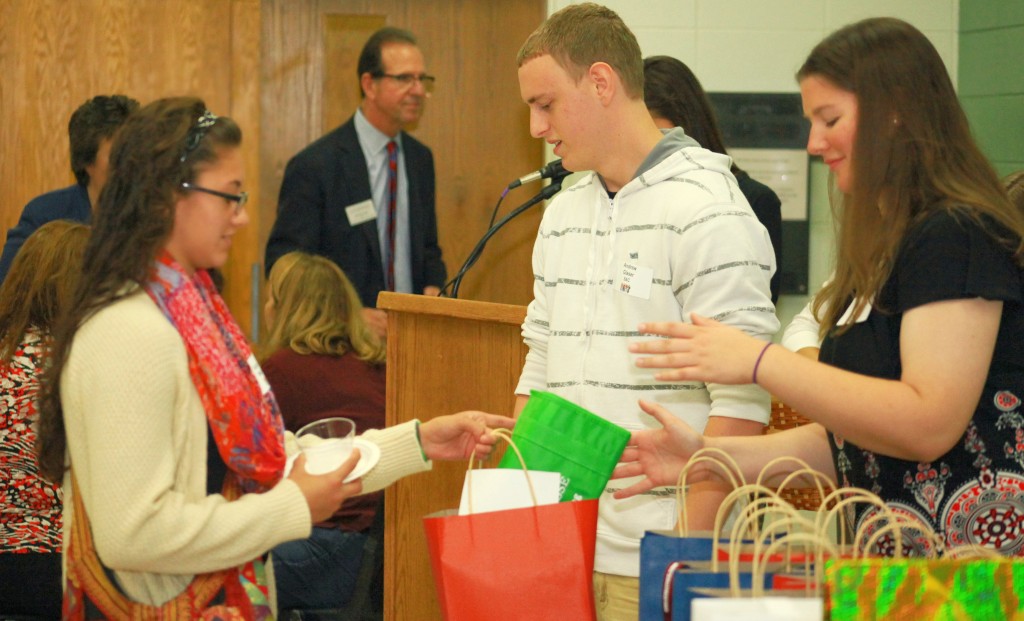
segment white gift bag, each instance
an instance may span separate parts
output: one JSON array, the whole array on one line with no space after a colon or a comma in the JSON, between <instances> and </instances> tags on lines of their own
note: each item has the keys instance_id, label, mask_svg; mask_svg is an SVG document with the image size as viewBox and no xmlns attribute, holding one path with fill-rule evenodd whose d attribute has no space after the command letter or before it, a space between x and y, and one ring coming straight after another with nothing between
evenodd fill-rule
<instances>
[{"instance_id":1,"label":"white gift bag","mask_svg":"<svg viewBox=\"0 0 1024 621\"><path fill-rule=\"evenodd\" d=\"M716 598L695 598L692 603L691 621L748 621L754 619L758 621L822 621L824 613L822 597L763 596L739 598L730 597Z\"/></svg>"},{"instance_id":2,"label":"white gift bag","mask_svg":"<svg viewBox=\"0 0 1024 621\"><path fill-rule=\"evenodd\" d=\"M524 476L524 471L507 469L476 469L467 471L458 512L458 516L541 505L556 504L560 498L560 474L556 472L535 471L529 470L525 471L529 481ZM531 482L536 496L536 501L531 497L530 488Z\"/></svg>"}]
</instances>

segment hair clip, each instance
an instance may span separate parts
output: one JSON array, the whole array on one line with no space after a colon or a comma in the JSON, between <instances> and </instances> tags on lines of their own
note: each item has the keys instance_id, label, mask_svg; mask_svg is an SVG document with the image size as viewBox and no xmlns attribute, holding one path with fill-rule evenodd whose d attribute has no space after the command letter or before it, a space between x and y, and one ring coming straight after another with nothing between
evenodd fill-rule
<instances>
[{"instance_id":1,"label":"hair clip","mask_svg":"<svg viewBox=\"0 0 1024 621\"><path fill-rule=\"evenodd\" d=\"M207 132L215 123L218 117L207 109L197 120L194 125L190 128L186 139L184 151L180 159L183 163L187 158L197 147Z\"/></svg>"}]
</instances>

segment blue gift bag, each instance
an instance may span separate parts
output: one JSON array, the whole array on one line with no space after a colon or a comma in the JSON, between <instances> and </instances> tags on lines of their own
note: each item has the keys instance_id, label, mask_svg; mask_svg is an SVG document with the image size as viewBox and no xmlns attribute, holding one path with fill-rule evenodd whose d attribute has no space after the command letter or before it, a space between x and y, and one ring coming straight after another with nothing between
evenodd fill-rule
<instances>
[{"instance_id":1,"label":"blue gift bag","mask_svg":"<svg viewBox=\"0 0 1024 621\"><path fill-rule=\"evenodd\" d=\"M639 621L664 621L664 616L662 596L666 573L673 562L680 561L710 561L713 547L711 534L681 536L674 530L666 531L646 531L641 541L640 554ZM722 546L728 546L728 539L720 539Z\"/></svg>"}]
</instances>

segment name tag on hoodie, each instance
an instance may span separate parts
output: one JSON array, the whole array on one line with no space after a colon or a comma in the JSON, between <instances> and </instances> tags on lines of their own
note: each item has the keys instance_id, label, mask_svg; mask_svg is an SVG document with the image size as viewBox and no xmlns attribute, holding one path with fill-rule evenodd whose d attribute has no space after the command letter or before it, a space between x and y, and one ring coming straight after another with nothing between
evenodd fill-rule
<instances>
[{"instance_id":1,"label":"name tag on hoodie","mask_svg":"<svg viewBox=\"0 0 1024 621\"><path fill-rule=\"evenodd\" d=\"M627 261L623 265L620 271L617 288L622 293L642 299L649 299L653 280L653 268L642 266Z\"/></svg>"}]
</instances>

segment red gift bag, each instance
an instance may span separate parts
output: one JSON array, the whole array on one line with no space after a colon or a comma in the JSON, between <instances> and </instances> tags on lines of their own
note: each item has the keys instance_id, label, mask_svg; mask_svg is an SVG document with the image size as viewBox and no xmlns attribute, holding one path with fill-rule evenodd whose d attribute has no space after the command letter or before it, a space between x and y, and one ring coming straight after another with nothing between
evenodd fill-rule
<instances>
[{"instance_id":1,"label":"red gift bag","mask_svg":"<svg viewBox=\"0 0 1024 621\"><path fill-rule=\"evenodd\" d=\"M538 505L534 495L534 506L464 515L451 510L424 517L424 525L439 602L446 621L592 621L595 617L593 583L598 499ZM506 431L498 430L494 434L508 441L515 454L520 452Z\"/></svg>"},{"instance_id":2,"label":"red gift bag","mask_svg":"<svg viewBox=\"0 0 1024 621\"><path fill-rule=\"evenodd\" d=\"M592 582L595 549L598 500L584 500L462 516L449 511L423 518L435 582L445 621L544 621L592 621L595 616Z\"/></svg>"}]
</instances>

